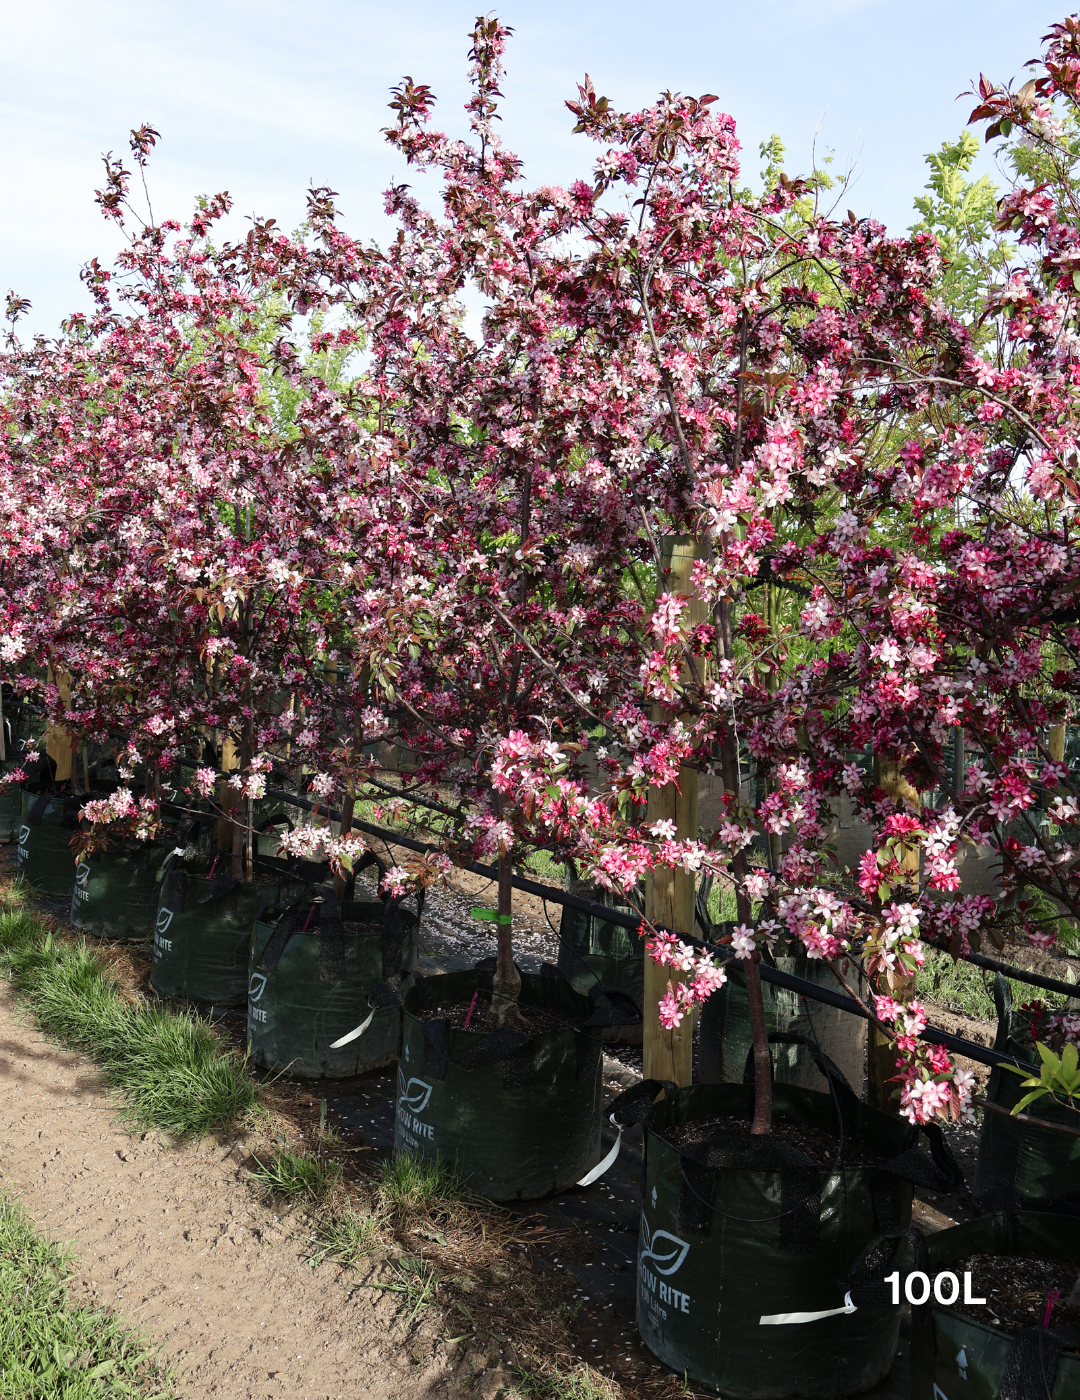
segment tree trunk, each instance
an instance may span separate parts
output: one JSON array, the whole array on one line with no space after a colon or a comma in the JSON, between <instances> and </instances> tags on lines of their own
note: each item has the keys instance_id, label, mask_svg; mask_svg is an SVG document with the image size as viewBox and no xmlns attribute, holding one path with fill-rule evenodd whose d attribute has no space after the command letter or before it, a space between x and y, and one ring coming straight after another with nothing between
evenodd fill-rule
<instances>
[{"instance_id":1,"label":"tree trunk","mask_svg":"<svg viewBox=\"0 0 1080 1400\"><path fill-rule=\"evenodd\" d=\"M513 959L512 914L512 864L509 854L500 854L498 864L497 966L493 980L493 1010L499 1023L511 1022L519 1017L517 1002L521 989L521 979Z\"/></svg>"},{"instance_id":2,"label":"tree trunk","mask_svg":"<svg viewBox=\"0 0 1080 1400\"><path fill-rule=\"evenodd\" d=\"M756 1135L768 1135L771 1131L772 1093L772 1067L759 966L760 954L755 952L752 958L742 962L746 984L753 1051L755 1097L751 1134Z\"/></svg>"},{"instance_id":3,"label":"tree trunk","mask_svg":"<svg viewBox=\"0 0 1080 1400\"><path fill-rule=\"evenodd\" d=\"M644 956L643 1069L645 1077L671 1080L681 1086L692 1083L693 1017L685 1016L680 1026L669 1031L660 1024L658 1006L670 982L686 980L672 969L660 966L646 952ZM649 871L646 877L645 912L649 921L690 937L695 933L695 878L691 873L663 868ZM664 819L675 822L678 840L697 838L699 778L697 768L680 767L679 783L650 788L646 817L650 823ZM706 606L692 595L692 567L699 550L691 536L673 536L662 539L663 558L669 574L658 581L658 596L665 591L691 597L690 620L695 625L706 620ZM657 706L652 717L663 721L667 713Z\"/></svg>"}]
</instances>

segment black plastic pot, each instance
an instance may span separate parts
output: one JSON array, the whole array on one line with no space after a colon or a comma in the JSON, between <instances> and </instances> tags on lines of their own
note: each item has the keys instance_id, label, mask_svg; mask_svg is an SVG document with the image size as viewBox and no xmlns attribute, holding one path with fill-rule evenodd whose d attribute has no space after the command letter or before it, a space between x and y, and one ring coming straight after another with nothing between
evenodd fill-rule
<instances>
[{"instance_id":1,"label":"black plastic pot","mask_svg":"<svg viewBox=\"0 0 1080 1400\"><path fill-rule=\"evenodd\" d=\"M886 1376L896 1354L900 1306L845 1309L848 1275L870 1244L882 1239L879 1265L891 1261L910 1219L912 1159L897 1160L916 1144L919 1132L901 1120L861 1105L850 1092L838 1095L845 1133L873 1146L890 1165L819 1168L794 1149L770 1138L728 1137L680 1151L660 1134L681 1122L751 1116L753 1088L742 1085L705 1085L673 1090L648 1111L644 1149L644 1195L638 1251L637 1321L644 1343L666 1366L734 1400L791 1400L795 1397L833 1398L866 1390ZM779 1084L774 1087L773 1121L811 1124L836 1132L838 1104L831 1095ZM924 1155L914 1152L914 1171L937 1179L938 1170ZM806 1320L780 1320L806 1314L831 1314Z\"/></svg>"},{"instance_id":2,"label":"black plastic pot","mask_svg":"<svg viewBox=\"0 0 1080 1400\"><path fill-rule=\"evenodd\" d=\"M473 1188L495 1202L537 1198L575 1184L598 1159L602 1092L602 1047L600 1026L571 1025L532 1036L504 1028L487 1034L449 1028L444 1020L420 1020L417 1012L442 1004L469 1001L477 991L490 993L493 973L479 969L419 979L404 994L395 1132L395 1151L440 1160L456 1167ZM541 1007L569 1020L588 1020L594 1012L587 1000L556 975L522 974L521 1006Z\"/></svg>"},{"instance_id":3,"label":"black plastic pot","mask_svg":"<svg viewBox=\"0 0 1080 1400\"><path fill-rule=\"evenodd\" d=\"M131 849L109 849L89 857L80 857L76 863L70 918L71 925L95 936L108 939L141 938L153 934L157 918L162 872L172 846L159 843L148 843Z\"/></svg>"},{"instance_id":4,"label":"black plastic pot","mask_svg":"<svg viewBox=\"0 0 1080 1400\"><path fill-rule=\"evenodd\" d=\"M178 869L169 871L163 883L154 931L151 984L158 994L226 1007L244 1004L247 996L249 943L258 913L278 900L279 888L275 883L241 884L224 875L200 877Z\"/></svg>"},{"instance_id":5,"label":"black plastic pot","mask_svg":"<svg viewBox=\"0 0 1080 1400\"><path fill-rule=\"evenodd\" d=\"M1080 1400L1080 1326L1075 1318L1062 1317L1063 1298L1051 1315L1049 1328L1034 1327L1012 1336L1001 1334L988 1311L983 1323L935 1301L932 1292L926 1303L912 1306L912 1400L998 1400L998 1396L1038 1396L1045 1400ZM958 1275L955 1265L975 1254L1033 1255L1080 1263L1080 1219L1039 1212L1008 1212L984 1216L930 1236L919 1244L914 1267L932 1279L946 1270Z\"/></svg>"},{"instance_id":6,"label":"black plastic pot","mask_svg":"<svg viewBox=\"0 0 1080 1400\"><path fill-rule=\"evenodd\" d=\"M386 906L377 899L352 900L341 909L340 945L334 949L338 934L332 922L311 917L310 900L300 900L298 927L289 932L283 946L267 955L280 922L258 921L249 942L248 985L248 1039L255 1062L263 1068L301 1078L340 1078L360 1074L389 1062L397 1056L401 1012L391 998L375 1009L365 1031L336 1050L330 1046L363 1023L369 1014L371 994L396 971L398 976L416 967L418 930L415 916L399 908L393 909L388 927Z\"/></svg>"},{"instance_id":7,"label":"black plastic pot","mask_svg":"<svg viewBox=\"0 0 1080 1400\"><path fill-rule=\"evenodd\" d=\"M1080 1205L1080 1138L986 1111L980 1134L975 1187L977 1194L1007 1205L1019 1199L1026 1203L1043 1200L1049 1203L1072 1195ZM995 1000L998 1016L995 1051L1029 1061L1037 1060L1037 1054L1019 1033L1009 982L999 974L995 979ZM1020 1076L995 1066L987 1087L987 1099L1010 1111L1025 1093ZM1026 1106L1024 1116L1080 1128L1080 1112L1056 1103L1047 1096Z\"/></svg>"},{"instance_id":8,"label":"black plastic pot","mask_svg":"<svg viewBox=\"0 0 1080 1400\"><path fill-rule=\"evenodd\" d=\"M70 897L75 885L75 862L70 843L75 831L83 798L47 792L39 794L28 791L24 788L21 792L17 855L17 874L39 893L53 898Z\"/></svg>"},{"instance_id":9,"label":"black plastic pot","mask_svg":"<svg viewBox=\"0 0 1080 1400\"><path fill-rule=\"evenodd\" d=\"M819 1046L852 1085L862 1086L866 1048L866 1021L835 1008L802 998L796 993L763 981L762 988L768 1032L799 1037ZM697 1079L705 1083L742 1082L752 1042L745 978L737 964L727 964L728 982L702 1005L697 1057ZM771 1045L776 1082L817 1090L821 1085L820 1075L805 1044L795 1039ZM776 958L777 968L839 992L840 985L824 962L802 956Z\"/></svg>"}]
</instances>

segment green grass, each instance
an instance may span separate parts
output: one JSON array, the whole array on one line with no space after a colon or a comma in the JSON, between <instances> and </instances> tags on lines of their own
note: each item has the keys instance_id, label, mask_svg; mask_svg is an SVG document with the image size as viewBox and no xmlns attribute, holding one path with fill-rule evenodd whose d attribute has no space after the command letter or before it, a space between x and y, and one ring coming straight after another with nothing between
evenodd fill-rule
<instances>
[{"instance_id":1,"label":"green grass","mask_svg":"<svg viewBox=\"0 0 1080 1400\"><path fill-rule=\"evenodd\" d=\"M31 911L10 906L0 917L0 972L49 1038L65 1046L81 1050L101 1065L110 1086L120 1091L124 1099L122 1114L136 1130L159 1130L175 1138L199 1137L250 1113L257 1105L257 1092L241 1060L221 1043L208 1026L189 1011L145 1005L130 1006L121 996L117 984L94 949L85 942L54 939Z\"/></svg>"},{"instance_id":2,"label":"green grass","mask_svg":"<svg viewBox=\"0 0 1080 1400\"><path fill-rule=\"evenodd\" d=\"M66 1283L73 1266L69 1254L41 1237L20 1205L0 1196L0 1397L4 1400L120 1400L129 1397L163 1400L174 1395L168 1380L145 1341L104 1310L93 1310L71 1303Z\"/></svg>"},{"instance_id":3,"label":"green grass","mask_svg":"<svg viewBox=\"0 0 1080 1400\"><path fill-rule=\"evenodd\" d=\"M433 1215L446 1210L455 1202L473 1198L473 1194L465 1184L459 1173L440 1162L433 1162L420 1158L398 1155L384 1162L381 1169L377 1188L379 1199L388 1209L409 1213L424 1212Z\"/></svg>"},{"instance_id":4,"label":"green grass","mask_svg":"<svg viewBox=\"0 0 1080 1400\"><path fill-rule=\"evenodd\" d=\"M375 1252L382 1246L379 1217L371 1213L350 1210L334 1216L317 1230L315 1246L308 1260L315 1266L327 1258L333 1258L347 1267L356 1267L362 1258Z\"/></svg>"},{"instance_id":5,"label":"green grass","mask_svg":"<svg viewBox=\"0 0 1080 1400\"><path fill-rule=\"evenodd\" d=\"M996 1016L993 994L993 973L984 973L972 964L963 961L955 962L949 955L926 949L926 960L916 978L916 994L951 1011L978 1019L995 1020ZM1009 978L1015 1006L1038 998L1053 1006L1062 1006L1067 998Z\"/></svg>"},{"instance_id":6,"label":"green grass","mask_svg":"<svg viewBox=\"0 0 1080 1400\"><path fill-rule=\"evenodd\" d=\"M256 1157L256 1169L249 1174L265 1196L280 1195L292 1200L308 1199L315 1200L324 1197L342 1180L342 1170L339 1164L329 1159L294 1153L287 1149L278 1149L268 1161L262 1162Z\"/></svg>"},{"instance_id":7,"label":"green grass","mask_svg":"<svg viewBox=\"0 0 1080 1400\"><path fill-rule=\"evenodd\" d=\"M410 1327L422 1310L432 1301L439 1284L439 1277L435 1266L421 1256L406 1255L391 1265L392 1274L391 1279L365 1285L370 1288L397 1293L401 1296L401 1311L406 1313L405 1326Z\"/></svg>"},{"instance_id":8,"label":"green grass","mask_svg":"<svg viewBox=\"0 0 1080 1400\"><path fill-rule=\"evenodd\" d=\"M530 1400L612 1400L614 1392L608 1381L600 1374L585 1364L582 1369L567 1371L553 1366L537 1373L520 1368L516 1373L515 1384L515 1394Z\"/></svg>"}]
</instances>

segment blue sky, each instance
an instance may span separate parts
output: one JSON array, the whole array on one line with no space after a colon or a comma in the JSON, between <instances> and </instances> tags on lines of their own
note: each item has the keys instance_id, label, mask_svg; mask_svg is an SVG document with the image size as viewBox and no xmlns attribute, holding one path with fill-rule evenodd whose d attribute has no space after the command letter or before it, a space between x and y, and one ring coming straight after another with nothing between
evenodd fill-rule
<instances>
[{"instance_id":1,"label":"blue sky","mask_svg":"<svg viewBox=\"0 0 1080 1400\"><path fill-rule=\"evenodd\" d=\"M127 151L127 130L147 120L163 134L150 171L156 214L187 218L197 194L228 188L236 203L233 232L242 232L244 214L272 215L288 228L300 221L309 182L336 188L349 231L371 237L386 232L380 192L404 171L381 137L389 88L405 73L434 87L439 125L464 135L467 36L478 8L476 1L310 0L301 5L274 0L24 0L5 6L5 81L0 94L0 175L5 196L0 225L0 291L12 286L34 303L30 326L49 332L70 309L85 306L77 269L92 256L110 258L115 240L92 202L103 150ZM999 80L1021 75L1048 25L1067 11L1043 0L722 0L682 3L509 0L493 11L517 30L508 55L503 135L525 162L528 181L567 181L586 170L595 148L569 132L573 122L563 105L584 72L618 105L641 106L663 89L715 93L737 121L748 167L758 170L757 143L776 131L788 145L790 173L807 169L814 132L844 166L854 158L857 180L845 204L902 232L925 179L924 154L963 128L972 103L956 97L982 72Z\"/></svg>"}]
</instances>

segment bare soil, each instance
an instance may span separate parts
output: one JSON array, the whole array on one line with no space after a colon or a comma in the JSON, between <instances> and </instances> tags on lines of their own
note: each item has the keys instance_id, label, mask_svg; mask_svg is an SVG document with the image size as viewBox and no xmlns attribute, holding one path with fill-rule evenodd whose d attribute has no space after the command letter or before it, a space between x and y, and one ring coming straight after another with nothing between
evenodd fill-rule
<instances>
[{"instance_id":1,"label":"bare soil","mask_svg":"<svg viewBox=\"0 0 1080 1400\"><path fill-rule=\"evenodd\" d=\"M770 1136L772 1140L796 1149L822 1168L847 1167L879 1164L887 1158L856 1138L845 1135L842 1148L839 1136L814 1125L774 1121ZM749 1145L763 1141L751 1135L749 1123L744 1119L732 1117L720 1117L704 1121L692 1121L675 1126L662 1135L665 1139L682 1150L706 1141L718 1130L731 1135L726 1141L741 1137Z\"/></svg>"},{"instance_id":2,"label":"bare soil","mask_svg":"<svg viewBox=\"0 0 1080 1400\"><path fill-rule=\"evenodd\" d=\"M273 1211L254 1197L247 1176L254 1139L236 1136L185 1147L168 1146L153 1134L130 1136L116 1121L119 1104L106 1094L94 1066L47 1043L4 995L0 1000L0 1189L18 1197L55 1240L73 1243L80 1264L74 1287L93 1305L113 1308L158 1344L185 1400L226 1397L230 1400L340 1400L361 1395L376 1400L461 1394L451 1369L453 1351L436 1333L434 1316L405 1337L396 1321L398 1295L367 1286L390 1266L374 1260L365 1275L326 1264L314 1270L303 1258L311 1224L300 1211Z\"/></svg>"},{"instance_id":3,"label":"bare soil","mask_svg":"<svg viewBox=\"0 0 1080 1400\"><path fill-rule=\"evenodd\" d=\"M446 1020L452 1030L467 1029L473 1032L488 1032L499 1028L499 1022L492 1013L490 996L479 996L474 999L458 1002L447 1001L437 1005L420 1009L415 1016L422 1021ZM514 1028L532 1035L536 1035L580 1025L585 1018L553 1014L543 1009L518 1003L518 1016L513 1023Z\"/></svg>"},{"instance_id":4,"label":"bare soil","mask_svg":"<svg viewBox=\"0 0 1080 1400\"><path fill-rule=\"evenodd\" d=\"M964 1304L962 1295L955 1305L957 1311L974 1320L995 1326L1008 1335L1043 1323L1048 1294L1056 1290L1058 1296L1051 1317L1051 1323L1063 1317L1065 1305L1077 1284L1078 1270L1076 1264L1058 1259L1009 1255L981 1254L960 1261L952 1271L962 1280L965 1272L970 1272L972 1296L985 1298L985 1305ZM1075 1324L1075 1315L1069 1319Z\"/></svg>"}]
</instances>

